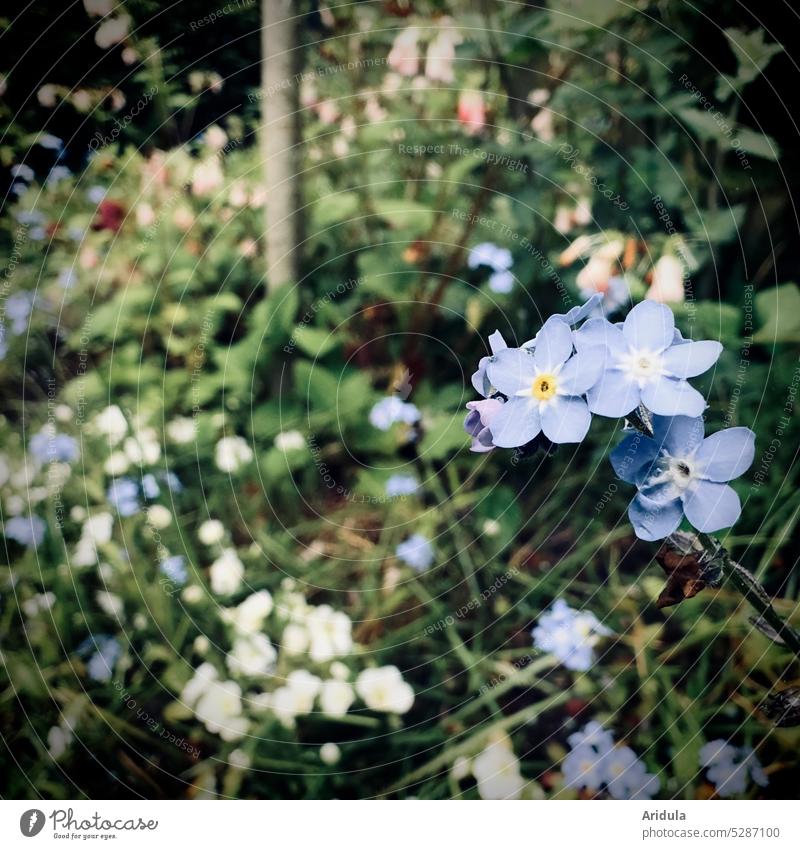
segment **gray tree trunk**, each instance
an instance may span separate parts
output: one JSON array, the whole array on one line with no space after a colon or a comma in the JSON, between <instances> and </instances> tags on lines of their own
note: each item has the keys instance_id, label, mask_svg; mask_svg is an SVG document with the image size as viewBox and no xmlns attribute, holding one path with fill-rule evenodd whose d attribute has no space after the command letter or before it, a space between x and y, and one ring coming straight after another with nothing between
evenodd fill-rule
<instances>
[{"instance_id":1,"label":"gray tree trunk","mask_svg":"<svg viewBox=\"0 0 800 849\"><path fill-rule=\"evenodd\" d=\"M260 144L267 191L265 240L267 284L270 291L299 279L299 255L303 233L301 212L300 169L300 122L299 99L301 56L299 41L299 4L290 0L262 0L262 73L261 86L262 120Z\"/></svg>"}]
</instances>

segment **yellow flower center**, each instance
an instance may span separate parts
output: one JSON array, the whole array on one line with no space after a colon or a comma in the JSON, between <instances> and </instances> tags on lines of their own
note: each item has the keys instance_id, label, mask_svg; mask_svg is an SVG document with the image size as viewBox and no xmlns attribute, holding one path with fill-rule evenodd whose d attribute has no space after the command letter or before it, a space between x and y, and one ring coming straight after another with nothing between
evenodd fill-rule
<instances>
[{"instance_id":1,"label":"yellow flower center","mask_svg":"<svg viewBox=\"0 0 800 849\"><path fill-rule=\"evenodd\" d=\"M556 393L557 385L555 375L542 373L536 376L532 385L532 395L540 401L546 401L553 397Z\"/></svg>"}]
</instances>

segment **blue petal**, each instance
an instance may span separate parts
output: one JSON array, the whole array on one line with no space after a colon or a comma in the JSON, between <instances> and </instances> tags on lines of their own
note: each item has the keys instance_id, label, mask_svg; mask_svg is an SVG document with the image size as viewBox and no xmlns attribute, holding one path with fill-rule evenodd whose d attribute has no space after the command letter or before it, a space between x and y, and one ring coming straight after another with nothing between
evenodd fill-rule
<instances>
[{"instance_id":1,"label":"blue petal","mask_svg":"<svg viewBox=\"0 0 800 849\"><path fill-rule=\"evenodd\" d=\"M735 427L715 433L705 439L695 455L700 474L712 481L726 482L740 476L751 466L754 456L754 446L755 434L748 427Z\"/></svg>"},{"instance_id":2,"label":"blue petal","mask_svg":"<svg viewBox=\"0 0 800 849\"><path fill-rule=\"evenodd\" d=\"M587 397L589 408L593 413L614 418L626 415L638 406L641 400L641 393L637 382L629 379L623 372L613 369L607 369L603 373L597 383L588 390Z\"/></svg>"},{"instance_id":3,"label":"blue petal","mask_svg":"<svg viewBox=\"0 0 800 849\"><path fill-rule=\"evenodd\" d=\"M603 372L605 356L605 349L599 347L583 349L570 358L564 366L558 376L558 387L568 395L577 396L585 394L589 389L597 383Z\"/></svg>"},{"instance_id":4,"label":"blue petal","mask_svg":"<svg viewBox=\"0 0 800 849\"><path fill-rule=\"evenodd\" d=\"M556 316L552 316L544 325L536 337L536 346L534 357L537 368L541 371L548 372L552 371L562 364L569 358L573 351L572 332L567 324Z\"/></svg>"},{"instance_id":5,"label":"blue petal","mask_svg":"<svg viewBox=\"0 0 800 849\"><path fill-rule=\"evenodd\" d=\"M515 348L508 348L500 351L487 366L487 372L490 382L496 389L510 397L523 388L529 388L536 373L533 357L523 349Z\"/></svg>"},{"instance_id":6,"label":"blue petal","mask_svg":"<svg viewBox=\"0 0 800 849\"><path fill-rule=\"evenodd\" d=\"M627 341L632 348L658 352L663 351L672 344L674 337L674 316L670 309L664 305L651 301L643 301L634 307L628 314L624 322L623 332Z\"/></svg>"},{"instance_id":7,"label":"blue petal","mask_svg":"<svg viewBox=\"0 0 800 849\"><path fill-rule=\"evenodd\" d=\"M728 484L700 480L684 495L683 504L687 519L698 530L702 532L713 532L730 527L737 521L741 513L741 502L736 492Z\"/></svg>"},{"instance_id":8,"label":"blue petal","mask_svg":"<svg viewBox=\"0 0 800 849\"><path fill-rule=\"evenodd\" d=\"M508 346L499 330L495 332L488 337L490 348L493 354L497 354L498 352L507 348Z\"/></svg>"},{"instance_id":9,"label":"blue petal","mask_svg":"<svg viewBox=\"0 0 800 849\"><path fill-rule=\"evenodd\" d=\"M655 441L639 433L626 435L610 454L610 460L615 472L619 478L629 483L637 483L642 473L658 456L658 447Z\"/></svg>"},{"instance_id":10,"label":"blue petal","mask_svg":"<svg viewBox=\"0 0 800 849\"><path fill-rule=\"evenodd\" d=\"M715 364L722 351L722 345L715 341L687 341L674 345L663 353L663 363L667 370L672 376L683 379L697 376L704 373Z\"/></svg>"},{"instance_id":11,"label":"blue petal","mask_svg":"<svg viewBox=\"0 0 800 849\"><path fill-rule=\"evenodd\" d=\"M574 337L576 348L593 347L600 345L605 346L611 353L623 354L629 349L621 330L602 318L594 318L586 321L582 327L574 333Z\"/></svg>"},{"instance_id":12,"label":"blue petal","mask_svg":"<svg viewBox=\"0 0 800 849\"><path fill-rule=\"evenodd\" d=\"M574 443L582 441L588 431L591 421L591 415L585 401L576 397L559 397L542 406L541 415L541 426L546 437L555 443ZM492 427L494 433L494 421Z\"/></svg>"},{"instance_id":13,"label":"blue petal","mask_svg":"<svg viewBox=\"0 0 800 849\"><path fill-rule=\"evenodd\" d=\"M676 416L672 417L660 416L653 416L652 422L655 442L658 448L663 448L674 458L685 458L691 455L703 441L704 433L704 423L701 417Z\"/></svg>"},{"instance_id":14,"label":"blue petal","mask_svg":"<svg viewBox=\"0 0 800 849\"><path fill-rule=\"evenodd\" d=\"M572 327L591 314L604 298L604 293L594 293L584 304L573 307L564 314L559 317Z\"/></svg>"},{"instance_id":15,"label":"blue petal","mask_svg":"<svg viewBox=\"0 0 800 849\"><path fill-rule=\"evenodd\" d=\"M633 500L629 508L629 517L637 537L644 540L651 541L662 539L674 532L677 528L683 515L680 499L663 504L654 502L639 493Z\"/></svg>"},{"instance_id":16,"label":"blue petal","mask_svg":"<svg viewBox=\"0 0 800 849\"><path fill-rule=\"evenodd\" d=\"M540 416L537 406L525 398L512 397L492 419L491 431L494 444L499 447L508 448L518 447L529 442L539 434L541 430Z\"/></svg>"},{"instance_id":17,"label":"blue petal","mask_svg":"<svg viewBox=\"0 0 800 849\"><path fill-rule=\"evenodd\" d=\"M502 269L493 272L489 278L488 284L491 291L501 294L507 294L513 290L515 279L513 273L508 270Z\"/></svg>"},{"instance_id":18,"label":"blue petal","mask_svg":"<svg viewBox=\"0 0 800 849\"><path fill-rule=\"evenodd\" d=\"M681 416L696 417L701 416L706 407L706 402L702 395L686 381L663 376L645 385L642 391L642 400L646 407L656 414L663 416Z\"/></svg>"},{"instance_id":19,"label":"blue petal","mask_svg":"<svg viewBox=\"0 0 800 849\"><path fill-rule=\"evenodd\" d=\"M490 361L491 357L483 357L479 362L478 369L471 375L471 383L476 392L485 397L487 397L491 389L491 385L487 375L487 367Z\"/></svg>"}]
</instances>

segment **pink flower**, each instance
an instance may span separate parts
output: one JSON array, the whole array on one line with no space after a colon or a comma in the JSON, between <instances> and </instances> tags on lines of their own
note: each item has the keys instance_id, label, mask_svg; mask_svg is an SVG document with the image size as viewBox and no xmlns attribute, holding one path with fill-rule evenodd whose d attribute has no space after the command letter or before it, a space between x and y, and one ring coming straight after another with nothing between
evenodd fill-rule
<instances>
[{"instance_id":1,"label":"pink flower","mask_svg":"<svg viewBox=\"0 0 800 849\"><path fill-rule=\"evenodd\" d=\"M399 33L396 37L387 59L389 66L398 73L404 76L413 76L417 74L419 65L419 52L418 48L419 30L415 27L408 27Z\"/></svg>"},{"instance_id":2,"label":"pink flower","mask_svg":"<svg viewBox=\"0 0 800 849\"><path fill-rule=\"evenodd\" d=\"M486 109L482 94L477 91L462 91L459 96L457 111L458 119L464 126L468 134L473 135L478 133L484 127L486 118Z\"/></svg>"},{"instance_id":3,"label":"pink flower","mask_svg":"<svg viewBox=\"0 0 800 849\"><path fill-rule=\"evenodd\" d=\"M450 30L443 30L429 44L426 57L425 75L429 80L450 83L454 82L453 65L455 57L455 45L460 42L460 36ZM454 40L457 35L459 41Z\"/></svg>"}]
</instances>

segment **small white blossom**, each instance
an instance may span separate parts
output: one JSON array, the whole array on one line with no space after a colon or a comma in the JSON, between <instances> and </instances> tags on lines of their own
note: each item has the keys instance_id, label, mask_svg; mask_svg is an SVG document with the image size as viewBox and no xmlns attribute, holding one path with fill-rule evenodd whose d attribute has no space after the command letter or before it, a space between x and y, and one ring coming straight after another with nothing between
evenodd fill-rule
<instances>
[{"instance_id":1,"label":"small white blossom","mask_svg":"<svg viewBox=\"0 0 800 849\"><path fill-rule=\"evenodd\" d=\"M214 519L210 519L203 522L198 529L198 538L200 542L206 545L212 545L220 542L224 539L225 533L225 528L221 521Z\"/></svg>"},{"instance_id":2,"label":"small white blossom","mask_svg":"<svg viewBox=\"0 0 800 849\"><path fill-rule=\"evenodd\" d=\"M510 740L505 734L501 734L491 741L487 747L473 760L472 771L478 786L478 791L482 799L488 800L507 799L519 799L525 786L525 780L521 774L519 762L514 754Z\"/></svg>"},{"instance_id":3,"label":"small white blossom","mask_svg":"<svg viewBox=\"0 0 800 849\"><path fill-rule=\"evenodd\" d=\"M321 761L328 766L332 766L338 763L341 757L341 752L338 746L335 743L329 742L324 744L320 747L319 756Z\"/></svg>"},{"instance_id":4,"label":"small white blossom","mask_svg":"<svg viewBox=\"0 0 800 849\"><path fill-rule=\"evenodd\" d=\"M213 592L219 595L231 595L240 588L244 574L244 566L234 549L227 548L210 566L210 581Z\"/></svg>"},{"instance_id":5,"label":"small white blossom","mask_svg":"<svg viewBox=\"0 0 800 849\"><path fill-rule=\"evenodd\" d=\"M176 417L166 424L166 435L174 444L186 444L194 441L196 434L195 420L187 417Z\"/></svg>"},{"instance_id":6,"label":"small white blossom","mask_svg":"<svg viewBox=\"0 0 800 849\"><path fill-rule=\"evenodd\" d=\"M148 508L147 513L147 519L154 529L160 530L167 528L172 522L172 514L169 509L162 505L156 504Z\"/></svg>"},{"instance_id":7,"label":"small white blossom","mask_svg":"<svg viewBox=\"0 0 800 849\"><path fill-rule=\"evenodd\" d=\"M253 459L253 452L247 442L240 436L231 436L220 439L215 448L215 463L221 471L230 473L236 471Z\"/></svg>"},{"instance_id":8,"label":"small white blossom","mask_svg":"<svg viewBox=\"0 0 800 849\"><path fill-rule=\"evenodd\" d=\"M329 680L322 683L320 695L320 706L323 713L329 716L339 717L345 715L355 699L355 693L352 686L346 682L337 680Z\"/></svg>"},{"instance_id":9,"label":"small white blossom","mask_svg":"<svg viewBox=\"0 0 800 849\"><path fill-rule=\"evenodd\" d=\"M285 452L303 449L306 444L305 439L300 431L294 430L279 433L276 437L274 443L277 449Z\"/></svg>"},{"instance_id":10,"label":"small white blossom","mask_svg":"<svg viewBox=\"0 0 800 849\"><path fill-rule=\"evenodd\" d=\"M222 615L224 620L235 628L241 634L253 634L259 631L262 627L266 618L273 609L273 598L267 590L262 590L252 594L235 608L224 609Z\"/></svg>"},{"instance_id":11,"label":"small white blossom","mask_svg":"<svg viewBox=\"0 0 800 849\"><path fill-rule=\"evenodd\" d=\"M231 672L235 674L253 677L267 674L274 666L277 659L277 652L268 639L264 634L256 633L248 635L241 635L235 639L232 651L226 656L226 663Z\"/></svg>"},{"instance_id":12,"label":"small white blossom","mask_svg":"<svg viewBox=\"0 0 800 849\"><path fill-rule=\"evenodd\" d=\"M364 669L356 679L355 688L359 696L371 710L390 713L403 714L410 710L414 701L414 693L410 685L404 681L400 672L394 665L375 668Z\"/></svg>"}]
</instances>

